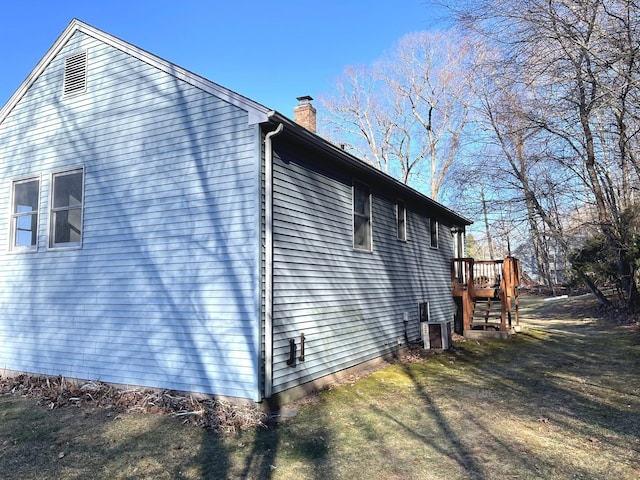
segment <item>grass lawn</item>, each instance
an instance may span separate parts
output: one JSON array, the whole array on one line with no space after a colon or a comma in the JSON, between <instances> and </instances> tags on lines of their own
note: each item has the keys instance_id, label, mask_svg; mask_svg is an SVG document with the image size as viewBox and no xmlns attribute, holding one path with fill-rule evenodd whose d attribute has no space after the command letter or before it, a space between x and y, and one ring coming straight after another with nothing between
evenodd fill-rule
<instances>
[{"instance_id":1,"label":"grass lawn","mask_svg":"<svg viewBox=\"0 0 640 480\"><path fill-rule=\"evenodd\" d=\"M418 354L393 363L362 379L354 379L293 405L298 415L278 425L234 434L218 434L182 423L181 418L148 414L116 415L108 409L69 407L51 410L37 405L34 399L8 394L0 395L0 478L15 479L262 479L618 479L640 479L640 334L637 330L600 321L594 315L589 296L548 302L533 298L523 299L523 332L508 341L469 341L456 343L453 351L442 354Z\"/></svg>"}]
</instances>

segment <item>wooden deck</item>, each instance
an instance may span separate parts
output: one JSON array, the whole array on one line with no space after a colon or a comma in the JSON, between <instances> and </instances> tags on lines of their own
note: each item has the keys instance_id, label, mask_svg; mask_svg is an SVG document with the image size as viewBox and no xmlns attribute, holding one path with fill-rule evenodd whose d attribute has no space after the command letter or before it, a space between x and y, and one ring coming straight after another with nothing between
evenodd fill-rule
<instances>
[{"instance_id":1,"label":"wooden deck","mask_svg":"<svg viewBox=\"0 0 640 480\"><path fill-rule=\"evenodd\" d=\"M475 332L504 332L502 336L515 331L519 328L518 296L521 278L520 261L513 257L508 257L503 260L475 260L471 258L454 258L451 262L451 276L453 297L458 298L462 316L463 332L465 336L473 336Z\"/></svg>"}]
</instances>

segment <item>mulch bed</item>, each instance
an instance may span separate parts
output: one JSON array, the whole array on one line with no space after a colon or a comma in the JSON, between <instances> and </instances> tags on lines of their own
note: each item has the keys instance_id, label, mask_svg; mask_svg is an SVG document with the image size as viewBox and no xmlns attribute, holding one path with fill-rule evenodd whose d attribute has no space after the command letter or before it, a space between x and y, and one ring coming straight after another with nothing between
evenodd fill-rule
<instances>
[{"instance_id":1,"label":"mulch bed","mask_svg":"<svg viewBox=\"0 0 640 480\"><path fill-rule=\"evenodd\" d=\"M265 426L267 414L254 405L241 405L210 398L198 398L188 395L182 395L176 392L145 389L120 389L99 381L81 383L67 380L62 376L54 377L22 374L10 377L0 377L0 394L10 394L34 398L38 404L50 409L73 408L102 408L115 414L136 413L148 413L168 415L182 418L184 422L203 428L220 432L231 432Z\"/></svg>"}]
</instances>

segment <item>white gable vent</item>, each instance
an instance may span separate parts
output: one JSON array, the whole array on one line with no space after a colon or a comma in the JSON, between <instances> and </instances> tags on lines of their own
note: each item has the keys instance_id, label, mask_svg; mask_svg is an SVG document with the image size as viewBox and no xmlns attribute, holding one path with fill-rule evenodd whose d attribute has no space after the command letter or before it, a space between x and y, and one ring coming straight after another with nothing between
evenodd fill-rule
<instances>
[{"instance_id":1,"label":"white gable vent","mask_svg":"<svg viewBox=\"0 0 640 480\"><path fill-rule=\"evenodd\" d=\"M86 91L87 54L87 50L86 51L70 56L65 59L64 82L63 92L65 96L81 93Z\"/></svg>"}]
</instances>

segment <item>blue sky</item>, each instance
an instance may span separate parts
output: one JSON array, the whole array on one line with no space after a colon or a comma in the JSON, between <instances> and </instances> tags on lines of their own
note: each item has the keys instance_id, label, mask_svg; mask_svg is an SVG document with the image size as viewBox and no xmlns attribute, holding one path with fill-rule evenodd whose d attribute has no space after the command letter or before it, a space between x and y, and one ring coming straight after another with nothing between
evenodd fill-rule
<instances>
[{"instance_id":1,"label":"blue sky","mask_svg":"<svg viewBox=\"0 0 640 480\"><path fill-rule=\"evenodd\" d=\"M250 0L96 1L88 0L32 1L0 0L2 11L0 20L0 106L5 103L73 18L77 18L98 28L291 117L298 96L308 95L320 97L329 93L335 80L347 65L368 64L378 58L405 34L435 28L441 15L422 0L282 0L271 2Z\"/></svg>"}]
</instances>

